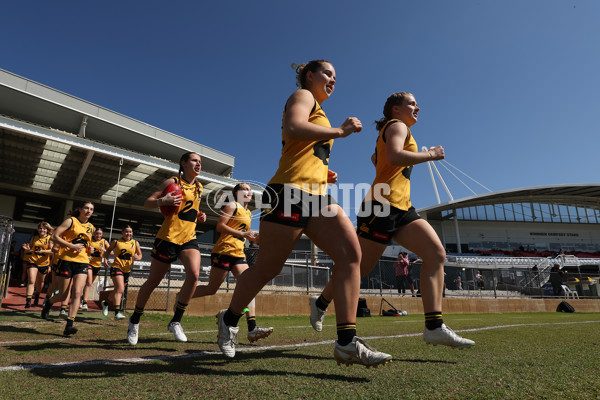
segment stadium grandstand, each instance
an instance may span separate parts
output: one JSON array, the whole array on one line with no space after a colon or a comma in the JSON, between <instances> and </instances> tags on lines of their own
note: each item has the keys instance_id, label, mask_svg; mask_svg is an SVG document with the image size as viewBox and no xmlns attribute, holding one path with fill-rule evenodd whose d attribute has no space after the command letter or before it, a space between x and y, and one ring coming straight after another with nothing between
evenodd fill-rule
<instances>
[{"instance_id":1,"label":"stadium grandstand","mask_svg":"<svg viewBox=\"0 0 600 400\"><path fill-rule=\"evenodd\" d=\"M94 224L105 229L114 226L118 231L123 224L130 224L138 235L154 235L162 220L162 215L156 210L143 209L143 200L171 174L177 174L180 155L188 151L195 151L203 157L203 170L199 178L205 189L201 208L208 216L206 223L198 226L199 233L211 231L219 217L207 208L207 198L211 192L235 185L236 181L231 178L234 166L234 157L179 136L0 69L0 214L13 218L16 232L15 238L20 241L27 240L19 234L33 232L37 223L43 220L55 225L61 222L77 200L92 200L95 204Z\"/></svg>"}]
</instances>

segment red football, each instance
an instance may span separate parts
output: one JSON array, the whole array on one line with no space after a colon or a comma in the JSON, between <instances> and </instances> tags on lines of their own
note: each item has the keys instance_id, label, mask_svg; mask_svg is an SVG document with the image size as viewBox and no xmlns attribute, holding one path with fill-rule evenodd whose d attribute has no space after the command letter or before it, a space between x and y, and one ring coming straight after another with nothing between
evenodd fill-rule
<instances>
[{"instance_id":1,"label":"red football","mask_svg":"<svg viewBox=\"0 0 600 400\"><path fill-rule=\"evenodd\" d=\"M176 183L170 183L164 190L161 195L161 198L170 193L172 196L181 195L182 193L180 186ZM159 207L162 214L166 216L170 216L176 214L180 206L170 205L164 205Z\"/></svg>"}]
</instances>

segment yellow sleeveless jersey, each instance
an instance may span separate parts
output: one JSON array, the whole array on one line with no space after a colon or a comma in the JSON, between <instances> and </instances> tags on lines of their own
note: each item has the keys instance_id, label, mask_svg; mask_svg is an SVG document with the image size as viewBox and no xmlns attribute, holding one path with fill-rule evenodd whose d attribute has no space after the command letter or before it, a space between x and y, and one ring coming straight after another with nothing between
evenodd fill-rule
<instances>
[{"instance_id":1,"label":"yellow sleeveless jersey","mask_svg":"<svg viewBox=\"0 0 600 400\"><path fill-rule=\"evenodd\" d=\"M90 241L91 254L89 255L90 265L97 268L102 266L102 258L104 254L104 251L108 248L108 244L104 238L97 241ZM105 250L103 251L100 250L101 246Z\"/></svg>"},{"instance_id":2,"label":"yellow sleeveless jersey","mask_svg":"<svg viewBox=\"0 0 600 400\"><path fill-rule=\"evenodd\" d=\"M34 253L41 250L50 250L50 242L51 236L47 234L44 238L40 238L39 235L35 235L30 243L30 246L33 252L29 254L29 258L27 262L35 265L39 267L44 267L50 265L51 253L38 255Z\"/></svg>"},{"instance_id":3,"label":"yellow sleeveless jersey","mask_svg":"<svg viewBox=\"0 0 600 400\"><path fill-rule=\"evenodd\" d=\"M226 233L221 233L220 236L212 250L213 253L230 256L231 257L245 257L244 252L244 246L246 239L241 237L237 237ZM227 222L227 226L237 230L245 232L250 229L252 215L251 211L245 208L239 203L235 202L236 208L231 219Z\"/></svg>"},{"instance_id":4,"label":"yellow sleeveless jersey","mask_svg":"<svg viewBox=\"0 0 600 400\"><path fill-rule=\"evenodd\" d=\"M396 119L387 122L384 127L380 130L376 144L376 176L371 187L368 192L364 201L387 201L392 206L402 210L407 210L411 207L410 194L410 175L412 171L412 166L406 167L400 167L391 165L386 155L384 135L386 128L393 123L402 122ZM404 151L418 152L418 147L408 127L408 133L403 148Z\"/></svg>"},{"instance_id":5,"label":"yellow sleeveless jersey","mask_svg":"<svg viewBox=\"0 0 600 400\"><path fill-rule=\"evenodd\" d=\"M269 184L290 184L312 194L317 194L322 195L326 194L327 184L327 177L329 156L333 143L333 139L317 141L301 141L284 138L282 133L282 139L283 147L278 169L274 177L270 180ZM322 126L331 127L330 123L320 105L315 100L315 105L309 117L309 122ZM285 121L285 110L283 120ZM282 122L282 131L284 127Z\"/></svg>"},{"instance_id":6,"label":"yellow sleeveless jersey","mask_svg":"<svg viewBox=\"0 0 600 400\"><path fill-rule=\"evenodd\" d=\"M117 240L114 250L115 257L113 262L112 267L120 269L123 273L129 273L133 264L134 259L133 257L136 251L136 240L132 239L128 241L126 241L121 238Z\"/></svg>"},{"instance_id":7,"label":"yellow sleeveless jersey","mask_svg":"<svg viewBox=\"0 0 600 400\"><path fill-rule=\"evenodd\" d=\"M71 227L63 232L61 236L65 241L75 244L81 243L85 245L85 247L81 252L77 252L66 247L61 247L59 251L58 256L61 260L80 263L89 263L89 256L86 250L92 237L92 232L94 231L94 227L90 222L82 223L75 217L71 217L72 223Z\"/></svg>"},{"instance_id":8,"label":"yellow sleeveless jersey","mask_svg":"<svg viewBox=\"0 0 600 400\"><path fill-rule=\"evenodd\" d=\"M165 217L161 227L155 238L164 240L174 244L180 245L196 238L196 231L197 217L199 210L200 199L202 194L203 188L201 184L196 185L196 182L189 183L178 177L172 177L180 186L182 190L182 200L178 212L171 216Z\"/></svg>"}]
</instances>

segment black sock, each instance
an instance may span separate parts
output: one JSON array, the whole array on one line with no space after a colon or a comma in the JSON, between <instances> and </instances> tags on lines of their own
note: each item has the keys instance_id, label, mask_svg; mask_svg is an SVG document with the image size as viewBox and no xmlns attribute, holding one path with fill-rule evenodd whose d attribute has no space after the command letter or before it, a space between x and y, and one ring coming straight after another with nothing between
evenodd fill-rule
<instances>
[{"instance_id":1,"label":"black sock","mask_svg":"<svg viewBox=\"0 0 600 400\"><path fill-rule=\"evenodd\" d=\"M119 312L120 314L121 309L120 306L115 306L114 309L115 317Z\"/></svg>"},{"instance_id":2,"label":"black sock","mask_svg":"<svg viewBox=\"0 0 600 400\"><path fill-rule=\"evenodd\" d=\"M61 305L61 311L65 311L66 313L68 306L66 305Z\"/></svg>"},{"instance_id":3,"label":"black sock","mask_svg":"<svg viewBox=\"0 0 600 400\"><path fill-rule=\"evenodd\" d=\"M247 316L246 319L248 328L248 332L249 332L255 329L256 325L256 317L254 316Z\"/></svg>"},{"instance_id":4,"label":"black sock","mask_svg":"<svg viewBox=\"0 0 600 400\"><path fill-rule=\"evenodd\" d=\"M327 310L327 308L331 301L324 298L323 295L320 295L317 299L315 304L320 310L325 311Z\"/></svg>"},{"instance_id":5,"label":"black sock","mask_svg":"<svg viewBox=\"0 0 600 400\"><path fill-rule=\"evenodd\" d=\"M181 322L182 317L187 308L188 304L185 304L178 301L176 304L174 316L170 322Z\"/></svg>"},{"instance_id":6,"label":"black sock","mask_svg":"<svg viewBox=\"0 0 600 400\"><path fill-rule=\"evenodd\" d=\"M425 324L427 329L432 330L436 329L441 327L443 323L442 314L441 312L431 312L429 313L425 313Z\"/></svg>"},{"instance_id":7,"label":"black sock","mask_svg":"<svg viewBox=\"0 0 600 400\"><path fill-rule=\"evenodd\" d=\"M356 323L342 323L337 325L337 331L338 339L337 341L340 346L344 346L350 343L356 335Z\"/></svg>"},{"instance_id":8,"label":"black sock","mask_svg":"<svg viewBox=\"0 0 600 400\"><path fill-rule=\"evenodd\" d=\"M66 322L66 326L68 327L73 326L73 325L75 318L73 317L68 317Z\"/></svg>"},{"instance_id":9,"label":"black sock","mask_svg":"<svg viewBox=\"0 0 600 400\"><path fill-rule=\"evenodd\" d=\"M144 312L144 308L140 308L137 306L136 305L133 313L130 318L130 322L133 324L139 324L141 316L142 316Z\"/></svg>"},{"instance_id":10,"label":"black sock","mask_svg":"<svg viewBox=\"0 0 600 400\"><path fill-rule=\"evenodd\" d=\"M234 313L229 307L223 316L223 320L226 326L228 326L237 327L238 325L239 320L242 316L242 314L238 314Z\"/></svg>"}]
</instances>

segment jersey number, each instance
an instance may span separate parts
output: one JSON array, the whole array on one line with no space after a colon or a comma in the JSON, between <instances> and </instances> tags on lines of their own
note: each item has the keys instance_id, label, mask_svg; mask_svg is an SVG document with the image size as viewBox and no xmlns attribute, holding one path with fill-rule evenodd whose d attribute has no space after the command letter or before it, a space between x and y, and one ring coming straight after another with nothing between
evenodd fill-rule
<instances>
[{"instance_id":1,"label":"jersey number","mask_svg":"<svg viewBox=\"0 0 600 400\"><path fill-rule=\"evenodd\" d=\"M330 145L329 140L318 141L313 147L314 153L314 155L322 161L324 165L328 165L328 161L330 153L331 147L331 143Z\"/></svg>"},{"instance_id":2,"label":"jersey number","mask_svg":"<svg viewBox=\"0 0 600 400\"><path fill-rule=\"evenodd\" d=\"M117 257L120 259L125 260L131 260L131 254L127 252L127 249L122 249L120 253Z\"/></svg>"},{"instance_id":3,"label":"jersey number","mask_svg":"<svg viewBox=\"0 0 600 400\"><path fill-rule=\"evenodd\" d=\"M241 223L239 229L237 229L243 232L246 232L247 230L247 225L243 223ZM246 239L242 237L238 237L236 236L234 237L243 242L245 242Z\"/></svg>"},{"instance_id":4,"label":"jersey number","mask_svg":"<svg viewBox=\"0 0 600 400\"><path fill-rule=\"evenodd\" d=\"M192 200L188 200L190 201L187 201L184 207L178 214L178 218L183 221L186 221L195 223L197 219L198 211L192 208L194 203Z\"/></svg>"}]
</instances>

